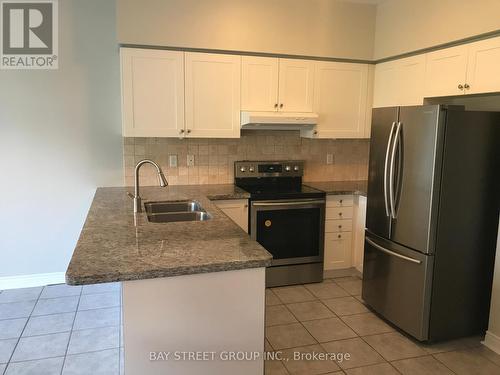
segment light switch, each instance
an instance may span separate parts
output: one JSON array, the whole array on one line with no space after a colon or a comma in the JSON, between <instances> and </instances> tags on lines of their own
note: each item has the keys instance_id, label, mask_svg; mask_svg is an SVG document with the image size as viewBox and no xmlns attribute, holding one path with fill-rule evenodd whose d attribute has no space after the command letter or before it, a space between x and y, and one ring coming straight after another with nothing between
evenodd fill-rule
<instances>
[{"instance_id":1,"label":"light switch","mask_svg":"<svg viewBox=\"0 0 500 375\"><path fill-rule=\"evenodd\" d=\"M187 155L187 166L190 167L194 166L195 164L195 156L193 155Z\"/></svg>"},{"instance_id":2,"label":"light switch","mask_svg":"<svg viewBox=\"0 0 500 375\"><path fill-rule=\"evenodd\" d=\"M333 164L334 159L334 155L332 154L327 154L327 157L326 164Z\"/></svg>"},{"instance_id":3,"label":"light switch","mask_svg":"<svg viewBox=\"0 0 500 375\"><path fill-rule=\"evenodd\" d=\"M178 164L177 159L177 155L173 154L171 155L169 155L169 167L173 168L177 167Z\"/></svg>"}]
</instances>

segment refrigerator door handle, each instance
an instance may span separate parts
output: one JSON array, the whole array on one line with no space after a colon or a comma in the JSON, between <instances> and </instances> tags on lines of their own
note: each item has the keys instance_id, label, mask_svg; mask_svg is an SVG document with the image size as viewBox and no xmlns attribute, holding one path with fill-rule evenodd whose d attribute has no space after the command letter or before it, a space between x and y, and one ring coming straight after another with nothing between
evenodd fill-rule
<instances>
[{"instance_id":1,"label":"refrigerator door handle","mask_svg":"<svg viewBox=\"0 0 500 375\"><path fill-rule=\"evenodd\" d=\"M366 237L366 241L371 245L377 249L387 254L413 263L419 264L423 263L420 260L405 256L392 251L385 248L377 244L373 241Z\"/></svg>"},{"instance_id":2,"label":"refrigerator door handle","mask_svg":"<svg viewBox=\"0 0 500 375\"><path fill-rule=\"evenodd\" d=\"M384 200L385 204L386 216L390 218L392 211L389 210L389 201L387 188L388 182L388 166L389 162L390 148L393 136L394 128L397 122L393 122L391 128L387 144L385 159L384 170Z\"/></svg>"},{"instance_id":3,"label":"refrigerator door handle","mask_svg":"<svg viewBox=\"0 0 500 375\"><path fill-rule=\"evenodd\" d=\"M397 126L395 133L394 140L392 148L391 157L389 176L389 198L391 215L393 219L397 218L395 199L394 183L395 165L396 152L398 145L400 142L400 134L402 123L398 121Z\"/></svg>"}]
</instances>

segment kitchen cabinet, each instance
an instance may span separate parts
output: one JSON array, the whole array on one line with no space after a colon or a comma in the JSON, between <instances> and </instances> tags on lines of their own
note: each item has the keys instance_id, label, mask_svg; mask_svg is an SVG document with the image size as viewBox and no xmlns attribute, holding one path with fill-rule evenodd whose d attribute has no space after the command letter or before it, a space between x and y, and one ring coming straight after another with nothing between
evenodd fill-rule
<instances>
[{"instance_id":1,"label":"kitchen cabinet","mask_svg":"<svg viewBox=\"0 0 500 375\"><path fill-rule=\"evenodd\" d=\"M423 95L426 60L425 55L418 55L410 57L377 64L375 68L374 87L373 107L379 107L411 105L423 105Z\"/></svg>"},{"instance_id":2,"label":"kitchen cabinet","mask_svg":"<svg viewBox=\"0 0 500 375\"><path fill-rule=\"evenodd\" d=\"M352 245L351 232L346 233L325 233L325 245L324 268L326 270L339 269L343 269L351 267Z\"/></svg>"},{"instance_id":3,"label":"kitchen cabinet","mask_svg":"<svg viewBox=\"0 0 500 375\"><path fill-rule=\"evenodd\" d=\"M241 111L278 111L278 83L279 59L275 58L246 56L242 56L242 62L241 95Z\"/></svg>"},{"instance_id":4,"label":"kitchen cabinet","mask_svg":"<svg viewBox=\"0 0 500 375\"><path fill-rule=\"evenodd\" d=\"M186 135L192 137L239 138L240 134L241 61L241 57L234 55L199 53L185 52L185 107Z\"/></svg>"},{"instance_id":5,"label":"kitchen cabinet","mask_svg":"<svg viewBox=\"0 0 500 375\"><path fill-rule=\"evenodd\" d=\"M313 112L314 68L314 61L299 59L289 59L243 56L242 61L242 111L251 111L308 112Z\"/></svg>"},{"instance_id":6,"label":"kitchen cabinet","mask_svg":"<svg viewBox=\"0 0 500 375\"><path fill-rule=\"evenodd\" d=\"M371 116L367 115L371 110L371 102L367 105L369 94L369 68L367 64L363 64L328 62L315 62L314 99L313 110L319 117L315 129L303 131L301 135L313 138L369 138Z\"/></svg>"},{"instance_id":7,"label":"kitchen cabinet","mask_svg":"<svg viewBox=\"0 0 500 375\"><path fill-rule=\"evenodd\" d=\"M122 132L124 137L165 137L178 136L184 128L184 52L123 48L120 50L121 60L122 99Z\"/></svg>"},{"instance_id":8,"label":"kitchen cabinet","mask_svg":"<svg viewBox=\"0 0 500 375\"><path fill-rule=\"evenodd\" d=\"M428 53L426 55L426 65L425 80L424 97L430 97L461 95L468 91L463 87L466 83L468 48L467 44L462 46L453 47Z\"/></svg>"},{"instance_id":9,"label":"kitchen cabinet","mask_svg":"<svg viewBox=\"0 0 500 375\"><path fill-rule=\"evenodd\" d=\"M469 87L466 93L471 94L500 92L500 76L499 72L500 62L500 37L475 42L470 44L469 48L467 72L467 77L466 82Z\"/></svg>"},{"instance_id":10,"label":"kitchen cabinet","mask_svg":"<svg viewBox=\"0 0 500 375\"><path fill-rule=\"evenodd\" d=\"M349 268L352 264L352 237L353 221L352 223L354 197L351 195L328 195L326 200L324 258L324 269L327 270Z\"/></svg>"},{"instance_id":11,"label":"kitchen cabinet","mask_svg":"<svg viewBox=\"0 0 500 375\"><path fill-rule=\"evenodd\" d=\"M359 272L363 273L363 264L364 252L365 234L366 212L367 197L365 196L358 195L354 202L353 231L352 257L353 261L352 266L356 268Z\"/></svg>"},{"instance_id":12,"label":"kitchen cabinet","mask_svg":"<svg viewBox=\"0 0 500 375\"><path fill-rule=\"evenodd\" d=\"M216 206L220 209L232 220L241 227L244 231L248 233L248 199L238 199L236 200L222 200L214 202Z\"/></svg>"},{"instance_id":13,"label":"kitchen cabinet","mask_svg":"<svg viewBox=\"0 0 500 375\"><path fill-rule=\"evenodd\" d=\"M313 112L314 67L314 61L298 59L279 59L279 110L286 112Z\"/></svg>"}]
</instances>

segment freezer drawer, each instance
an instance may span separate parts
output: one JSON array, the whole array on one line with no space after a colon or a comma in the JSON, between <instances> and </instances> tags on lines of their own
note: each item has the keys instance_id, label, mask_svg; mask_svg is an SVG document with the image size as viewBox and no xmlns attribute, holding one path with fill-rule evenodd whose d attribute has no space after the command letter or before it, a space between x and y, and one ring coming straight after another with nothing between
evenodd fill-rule
<instances>
[{"instance_id":1,"label":"freezer drawer","mask_svg":"<svg viewBox=\"0 0 500 375\"><path fill-rule=\"evenodd\" d=\"M375 236L367 232L365 239L365 247L363 269L362 297L374 310L401 329L421 341L429 340L430 290L432 275L433 256L425 255L398 245L394 243Z\"/></svg>"}]
</instances>

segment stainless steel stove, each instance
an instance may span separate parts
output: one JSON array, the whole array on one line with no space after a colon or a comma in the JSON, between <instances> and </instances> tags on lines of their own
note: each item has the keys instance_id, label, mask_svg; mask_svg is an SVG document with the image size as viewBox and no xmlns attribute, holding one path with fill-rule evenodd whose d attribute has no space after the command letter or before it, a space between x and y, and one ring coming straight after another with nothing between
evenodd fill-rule
<instances>
[{"instance_id":1,"label":"stainless steel stove","mask_svg":"<svg viewBox=\"0 0 500 375\"><path fill-rule=\"evenodd\" d=\"M249 234L273 255L272 266L266 270L266 286L279 286L323 281L323 266L325 211L325 193L302 184L304 161L235 161L235 184L250 193L249 210Z\"/></svg>"}]
</instances>

